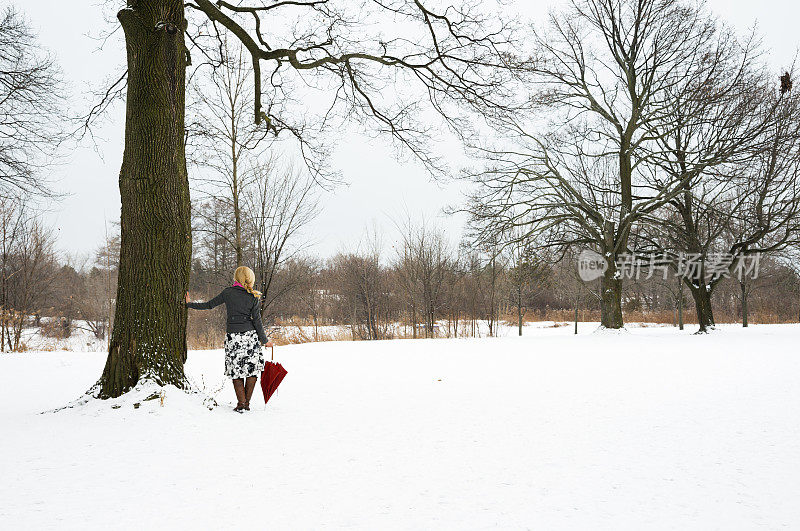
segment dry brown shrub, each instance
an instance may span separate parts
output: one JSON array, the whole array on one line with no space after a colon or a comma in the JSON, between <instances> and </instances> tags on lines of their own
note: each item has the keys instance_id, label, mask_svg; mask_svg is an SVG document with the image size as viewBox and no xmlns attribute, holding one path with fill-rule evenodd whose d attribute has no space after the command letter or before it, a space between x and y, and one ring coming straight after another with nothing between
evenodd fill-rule
<instances>
[{"instance_id":1,"label":"dry brown shrub","mask_svg":"<svg viewBox=\"0 0 800 531\"><path fill-rule=\"evenodd\" d=\"M270 338L275 345L301 344L310 342L353 341L354 337L348 325L340 325L335 327L320 325L315 338L312 317L291 316L293 317L276 321L275 326L278 329L271 332ZM204 319L190 313L188 340L190 349L216 349L222 347L224 340L224 325L217 324L210 316ZM625 322L643 327L666 326L677 326L677 311L637 311L623 311ZM525 323L552 321L547 328L559 328L569 326L574 322L575 314L573 309L549 309L542 311L528 311L523 317ZM759 308L750 311L749 322L755 324L772 324L796 321L781 318L773 312L763 310ZM394 325L387 334L386 339L412 339L414 335L410 324L401 322ZM581 322L600 322L600 310L579 310L577 319ZM741 322L741 317L735 314L731 315L719 310L715 310L715 318L718 324ZM697 323L694 310L690 300L683 312L684 323L688 326ZM446 322L440 325L432 336L438 338L452 337L453 331ZM458 324L458 337L470 337L471 327L471 320L461 320ZM502 315L500 321L505 326L516 327L516 312L507 312ZM486 335L486 325L482 322L479 335ZM417 338L425 338L424 330L420 328L417 332Z\"/></svg>"},{"instance_id":2,"label":"dry brown shrub","mask_svg":"<svg viewBox=\"0 0 800 531\"><path fill-rule=\"evenodd\" d=\"M40 333L45 337L60 339L64 339L71 336L72 328L72 323L67 319L63 317L53 317L42 321L40 329Z\"/></svg>"}]
</instances>

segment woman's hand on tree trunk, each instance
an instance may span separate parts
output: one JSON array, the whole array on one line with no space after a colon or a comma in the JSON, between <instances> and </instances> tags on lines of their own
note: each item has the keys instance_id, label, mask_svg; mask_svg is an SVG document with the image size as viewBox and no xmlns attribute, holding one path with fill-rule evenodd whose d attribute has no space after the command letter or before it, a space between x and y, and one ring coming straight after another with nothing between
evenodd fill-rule
<instances>
[{"instance_id":1,"label":"woman's hand on tree trunk","mask_svg":"<svg viewBox=\"0 0 800 531\"><path fill-rule=\"evenodd\" d=\"M271 341L267 341L264 345L264 347L268 348L272 348L273 347L273 343Z\"/></svg>"},{"instance_id":2,"label":"woman's hand on tree trunk","mask_svg":"<svg viewBox=\"0 0 800 531\"><path fill-rule=\"evenodd\" d=\"M187 291L185 295L185 301L186 303L190 302L189 292Z\"/></svg>"}]
</instances>

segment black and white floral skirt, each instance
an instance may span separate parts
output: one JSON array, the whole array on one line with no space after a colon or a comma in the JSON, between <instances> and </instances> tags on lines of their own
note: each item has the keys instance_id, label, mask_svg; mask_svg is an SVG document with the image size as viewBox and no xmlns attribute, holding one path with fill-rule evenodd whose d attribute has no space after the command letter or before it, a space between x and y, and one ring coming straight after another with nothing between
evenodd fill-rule
<instances>
[{"instance_id":1,"label":"black and white floral skirt","mask_svg":"<svg viewBox=\"0 0 800 531\"><path fill-rule=\"evenodd\" d=\"M234 379L260 375L264 369L265 361L263 350L255 330L239 333L227 333L224 346L225 352L225 375L230 378Z\"/></svg>"}]
</instances>

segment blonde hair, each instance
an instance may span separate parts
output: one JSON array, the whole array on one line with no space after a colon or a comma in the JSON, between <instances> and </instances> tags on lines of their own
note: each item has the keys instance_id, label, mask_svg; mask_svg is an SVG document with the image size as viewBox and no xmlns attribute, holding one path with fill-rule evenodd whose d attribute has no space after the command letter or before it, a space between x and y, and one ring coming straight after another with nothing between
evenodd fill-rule
<instances>
[{"instance_id":1,"label":"blonde hair","mask_svg":"<svg viewBox=\"0 0 800 531\"><path fill-rule=\"evenodd\" d=\"M255 281L255 274L251 268L244 266L240 266L235 270L234 277L234 281L240 284L252 295L257 298L261 298L261 292L253 289Z\"/></svg>"}]
</instances>

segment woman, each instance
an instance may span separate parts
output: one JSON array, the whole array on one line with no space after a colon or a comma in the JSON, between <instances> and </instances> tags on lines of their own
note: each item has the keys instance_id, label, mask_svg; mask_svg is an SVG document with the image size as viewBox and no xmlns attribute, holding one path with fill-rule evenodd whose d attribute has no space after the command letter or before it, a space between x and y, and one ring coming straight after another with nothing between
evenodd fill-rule
<instances>
[{"instance_id":1,"label":"woman","mask_svg":"<svg viewBox=\"0 0 800 531\"><path fill-rule=\"evenodd\" d=\"M234 283L208 302L189 302L189 293L186 294L186 306L191 309L206 310L225 303L227 314L225 348L225 375L232 379L237 399L237 405L234 411L241 413L250 410L249 403L254 390L257 377L264 369L265 360L261 346L273 347L264 332L260 312L261 307L260 300L261 293L253 289L255 278L254 272L250 268L242 266L236 269L234 275Z\"/></svg>"}]
</instances>

